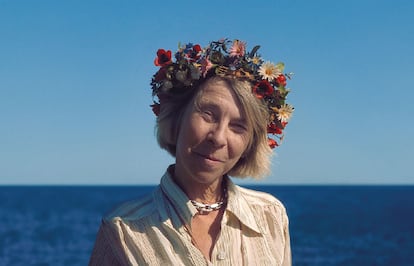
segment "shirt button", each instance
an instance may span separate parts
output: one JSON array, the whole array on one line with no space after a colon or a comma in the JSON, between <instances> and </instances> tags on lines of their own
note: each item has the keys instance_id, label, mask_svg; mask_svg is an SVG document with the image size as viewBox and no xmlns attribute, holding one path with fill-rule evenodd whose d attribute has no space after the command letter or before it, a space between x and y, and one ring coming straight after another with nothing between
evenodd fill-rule
<instances>
[{"instance_id":1,"label":"shirt button","mask_svg":"<svg viewBox=\"0 0 414 266\"><path fill-rule=\"evenodd\" d=\"M219 260L223 260L227 257L225 257L225 253L223 252L219 252L217 255L217 259Z\"/></svg>"}]
</instances>

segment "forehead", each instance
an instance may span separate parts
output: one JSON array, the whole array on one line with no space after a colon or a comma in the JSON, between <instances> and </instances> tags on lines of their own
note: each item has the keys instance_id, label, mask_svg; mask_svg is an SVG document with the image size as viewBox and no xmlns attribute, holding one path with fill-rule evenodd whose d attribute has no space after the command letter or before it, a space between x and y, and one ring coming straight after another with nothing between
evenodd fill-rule
<instances>
[{"instance_id":1,"label":"forehead","mask_svg":"<svg viewBox=\"0 0 414 266\"><path fill-rule=\"evenodd\" d=\"M220 80L215 80L213 81L207 81L202 87L200 91L196 101L199 105L204 104L216 105L226 109L232 108L234 112L237 112L239 116L244 117L245 115L245 111L237 95L231 86L227 82Z\"/></svg>"}]
</instances>

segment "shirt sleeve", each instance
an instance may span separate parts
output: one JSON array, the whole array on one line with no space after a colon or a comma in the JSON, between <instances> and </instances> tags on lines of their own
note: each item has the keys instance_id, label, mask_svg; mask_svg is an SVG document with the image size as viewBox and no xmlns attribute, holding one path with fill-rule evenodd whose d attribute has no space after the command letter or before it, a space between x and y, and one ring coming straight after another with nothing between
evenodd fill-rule
<instances>
[{"instance_id":1,"label":"shirt sleeve","mask_svg":"<svg viewBox=\"0 0 414 266\"><path fill-rule=\"evenodd\" d=\"M289 220L287 215L286 210L284 210L283 217L283 228L285 240L284 254L282 264L284 266L288 266L292 265L292 259L290 241L289 224Z\"/></svg>"},{"instance_id":2,"label":"shirt sleeve","mask_svg":"<svg viewBox=\"0 0 414 266\"><path fill-rule=\"evenodd\" d=\"M113 243L110 242L111 236L108 234L112 234L108 224L106 224L104 220L99 229L94 247L91 255L90 260L88 266L108 266L112 265L116 266L121 264L115 253L113 246Z\"/></svg>"}]
</instances>

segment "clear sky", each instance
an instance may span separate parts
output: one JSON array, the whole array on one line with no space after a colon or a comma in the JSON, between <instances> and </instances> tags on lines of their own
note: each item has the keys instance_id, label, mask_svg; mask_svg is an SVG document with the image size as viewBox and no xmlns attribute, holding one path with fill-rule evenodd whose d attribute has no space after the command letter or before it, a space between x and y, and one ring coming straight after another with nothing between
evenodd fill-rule
<instances>
[{"instance_id":1,"label":"clear sky","mask_svg":"<svg viewBox=\"0 0 414 266\"><path fill-rule=\"evenodd\" d=\"M247 41L248 49L259 43L262 57L274 62L285 61L286 71L296 73L289 85L292 90L288 100L297 108L285 132L285 140L273 158L272 175L259 182L250 179L241 183L272 184L414 184L414 119L414 16L414 2L406 0L294 1L131 1L80 0L66 1L44 0L36 1L0 0L0 184L156 184L173 159L158 147L154 137L154 117L149 107L151 101L150 78L157 69L153 64L157 48L176 50L178 42L200 43L203 47L210 41L225 37Z\"/></svg>"}]
</instances>

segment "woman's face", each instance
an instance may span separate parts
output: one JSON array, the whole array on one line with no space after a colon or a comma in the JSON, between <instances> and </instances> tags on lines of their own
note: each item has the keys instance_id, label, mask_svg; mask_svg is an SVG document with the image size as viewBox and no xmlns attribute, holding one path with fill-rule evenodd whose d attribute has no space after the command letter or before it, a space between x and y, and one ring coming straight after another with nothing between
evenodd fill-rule
<instances>
[{"instance_id":1,"label":"woman's face","mask_svg":"<svg viewBox=\"0 0 414 266\"><path fill-rule=\"evenodd\" d=\"M184 114L177 141L175 176L185 182L193 182L207 185L219 180L222 176L230 171L238 161L247 147L250 136L246 123L245 115L231 88L224 82L220 81L209 82L208 80L203 89L201 97L197 106L190 104Z\"/></svg>"}]
</instances>

